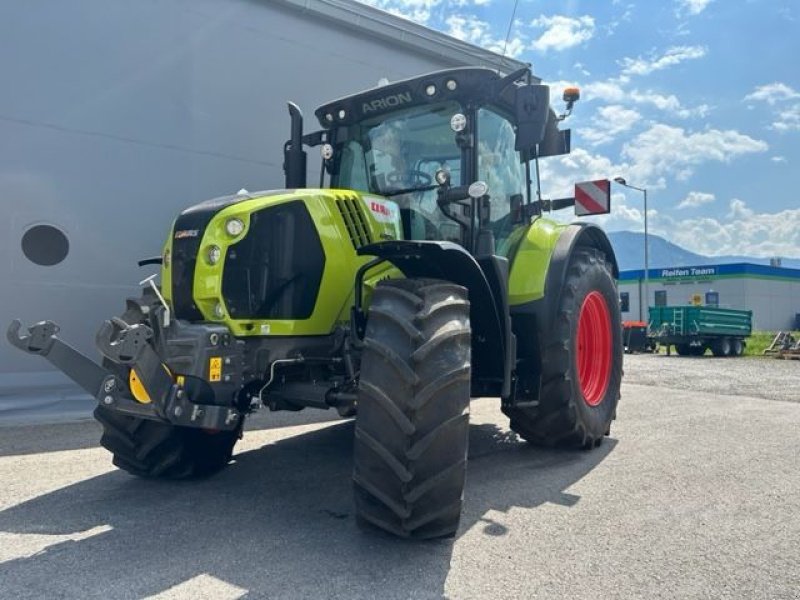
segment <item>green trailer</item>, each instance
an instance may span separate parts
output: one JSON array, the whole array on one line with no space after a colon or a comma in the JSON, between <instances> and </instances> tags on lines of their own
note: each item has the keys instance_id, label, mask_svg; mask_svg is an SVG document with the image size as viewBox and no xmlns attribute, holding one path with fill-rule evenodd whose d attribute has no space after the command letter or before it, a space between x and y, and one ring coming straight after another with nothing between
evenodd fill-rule
<instances>
[{"instance_id":1,"label":"green trailer","mask_svg":"<svg viewBox=\"0 0 800 600\"><path fill-rule=\"evenodd\" d=\"M745 339L752 333L752 311L691 305L689 306L657 306L649 308L649 329L658 343L666 346L668 355L673 345L679 355L703 356L709 348L715 357L742 356L745 345Z\"/></svg>"}]
</instances>

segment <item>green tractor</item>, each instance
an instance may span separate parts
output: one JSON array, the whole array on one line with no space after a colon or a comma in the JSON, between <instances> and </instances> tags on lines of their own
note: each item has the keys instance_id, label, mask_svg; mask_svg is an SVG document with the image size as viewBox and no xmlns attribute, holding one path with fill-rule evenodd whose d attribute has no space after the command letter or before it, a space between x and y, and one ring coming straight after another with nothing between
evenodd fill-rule
<instances>
[{"instance_id":1,"label":"green tractor","mask_svg":"<svg viewBox=\"0 0 800 600\"><path fill-rule=\"evenodd\" d=\"M557 128L579 96L575 88L565 91L566 113L558 116L550 106L549 90L525 68L505 76L484 68L458 68L382 86L323 105L315 112L322 130L304 135L301 111L290 102L291 138L284 146L285 189L215 198L184 210L175 220L161 256L139 264L161 264L160 285L146 279L142 296L128 299L125 313L102 324L96 338L101 364L84 356L57 337L58 325L44 320L21 335L19 320L9 325L8 340L19 349L45 357L98 399L95 416L105 429L101 441L118 467L143 478L183 478L211 474L228 464L247 415L264 405L271 410L336 409L343 417L355 416L354 487L357 519L403 537L424 538L453 535L458 527L465 481L470 397L497 397L513 431L532 444L589 449L601 444L615 416L622 373L621 327L616 287L617 263L606 234L588 223L557 224L542 212L575 204L575 198L542 200L538 178L539 159L569 152L569 131ZM323 157L318 189L306 186L306 146L318 146ZM582 213L608 210L608 182L596 182Z\"/></svg>"}]
</instances>

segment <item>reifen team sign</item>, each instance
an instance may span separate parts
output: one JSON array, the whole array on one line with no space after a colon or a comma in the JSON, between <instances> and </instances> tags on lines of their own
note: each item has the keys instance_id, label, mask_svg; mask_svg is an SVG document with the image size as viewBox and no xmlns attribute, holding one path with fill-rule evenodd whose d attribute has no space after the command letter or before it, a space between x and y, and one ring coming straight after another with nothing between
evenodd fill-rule
<instances>
[{"instance_id":1,"label":"reifen team sign","mask_svg":"<svg viewBox=\"0 0 800 600\"><path fill-rule=\"evenodd\" d=\"M575 186L575 215L580 216L606 214L610 212L610 181L606 179L577 183Z\"/></svg>"}]
</instances>

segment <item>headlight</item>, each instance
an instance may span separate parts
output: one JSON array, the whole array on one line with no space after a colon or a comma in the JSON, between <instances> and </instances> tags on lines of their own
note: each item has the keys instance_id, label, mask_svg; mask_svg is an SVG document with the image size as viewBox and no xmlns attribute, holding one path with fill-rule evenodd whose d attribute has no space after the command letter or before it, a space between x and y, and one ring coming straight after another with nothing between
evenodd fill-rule
<instances>
[{"instance_id":1,"label":"headlight","mask_svg":"<svg viewBox=\"0 0 800 600\"><path fill-rule=\"evenodd\" d=\"M221 257L221 250L217 245L212 245L207 248L206 253L206 257L207 261L210 265L214 265L218 263Z\"/></svg>"},{"instance_id":2,"label":"headlight","mask_svg":"<svg viewBox=\"0 0 800 600\"><path fill-rule=\"evenodd\" d=\"M240 235L243 231L245 226L243 220L236 218L231 218L226 221L225 228L227 233L233 237Z\"/></svg>"},{"instance_id":3,"label":"headlight","mask_svg":"<svg viewBox=\"0 0 800 600\"><path fill-rule=\"evenodd\" d=\"M215 306L214 309L214 314L217 318L221 319L224 318L225 314L225 310L222 304L218 302Z\"/></svg>"}]
</instances>

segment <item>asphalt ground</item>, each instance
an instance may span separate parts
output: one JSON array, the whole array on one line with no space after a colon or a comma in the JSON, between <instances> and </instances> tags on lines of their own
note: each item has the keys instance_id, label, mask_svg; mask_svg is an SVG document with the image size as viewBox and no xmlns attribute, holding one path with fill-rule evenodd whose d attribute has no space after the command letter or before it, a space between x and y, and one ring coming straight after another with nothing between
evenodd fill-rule
<instances>
[{"instance_id":1,"label":"asphalt ground","mask_svg":"<svg viewBox=\"0 0 800 600\"><path fill-rule=\"evenodd\" d=\"M257 415L237 448L234 464L213 478L188 482L140 481L112 467L108 453L96 445L100 430L93 422L1 428L0 433L0 598L437 598L800 598L800 404L692 389L682 389L630 383L646 376L639 371L663 368L672 358L626 357L626 382L611 438L594 452L567 452L531 448L511 434L495 400L481 399L472 404L469 472L461 527L455 538L415 544L356 526L353 519L350 480L353 425L344 421L311 422L332 415L310 411L281 417L276 428L271 414ZM763 388L773 385L761 375Z\"/></svg>"},{"instance_id":2,"label":"asphalt ground","mask_svg":"<svg viewBox=\"0 0 800 600\"><path fill-rule=\"evenodd\" d=\"M792 402L800 402L800 360L788 360L764 357L715 358L709 353L701 357L681 357L673 353L671 356L650 354L625 355L625 383L681 389L690 393L697 392L726 395L740 395Z\"/></svg>"}]
</instances>

